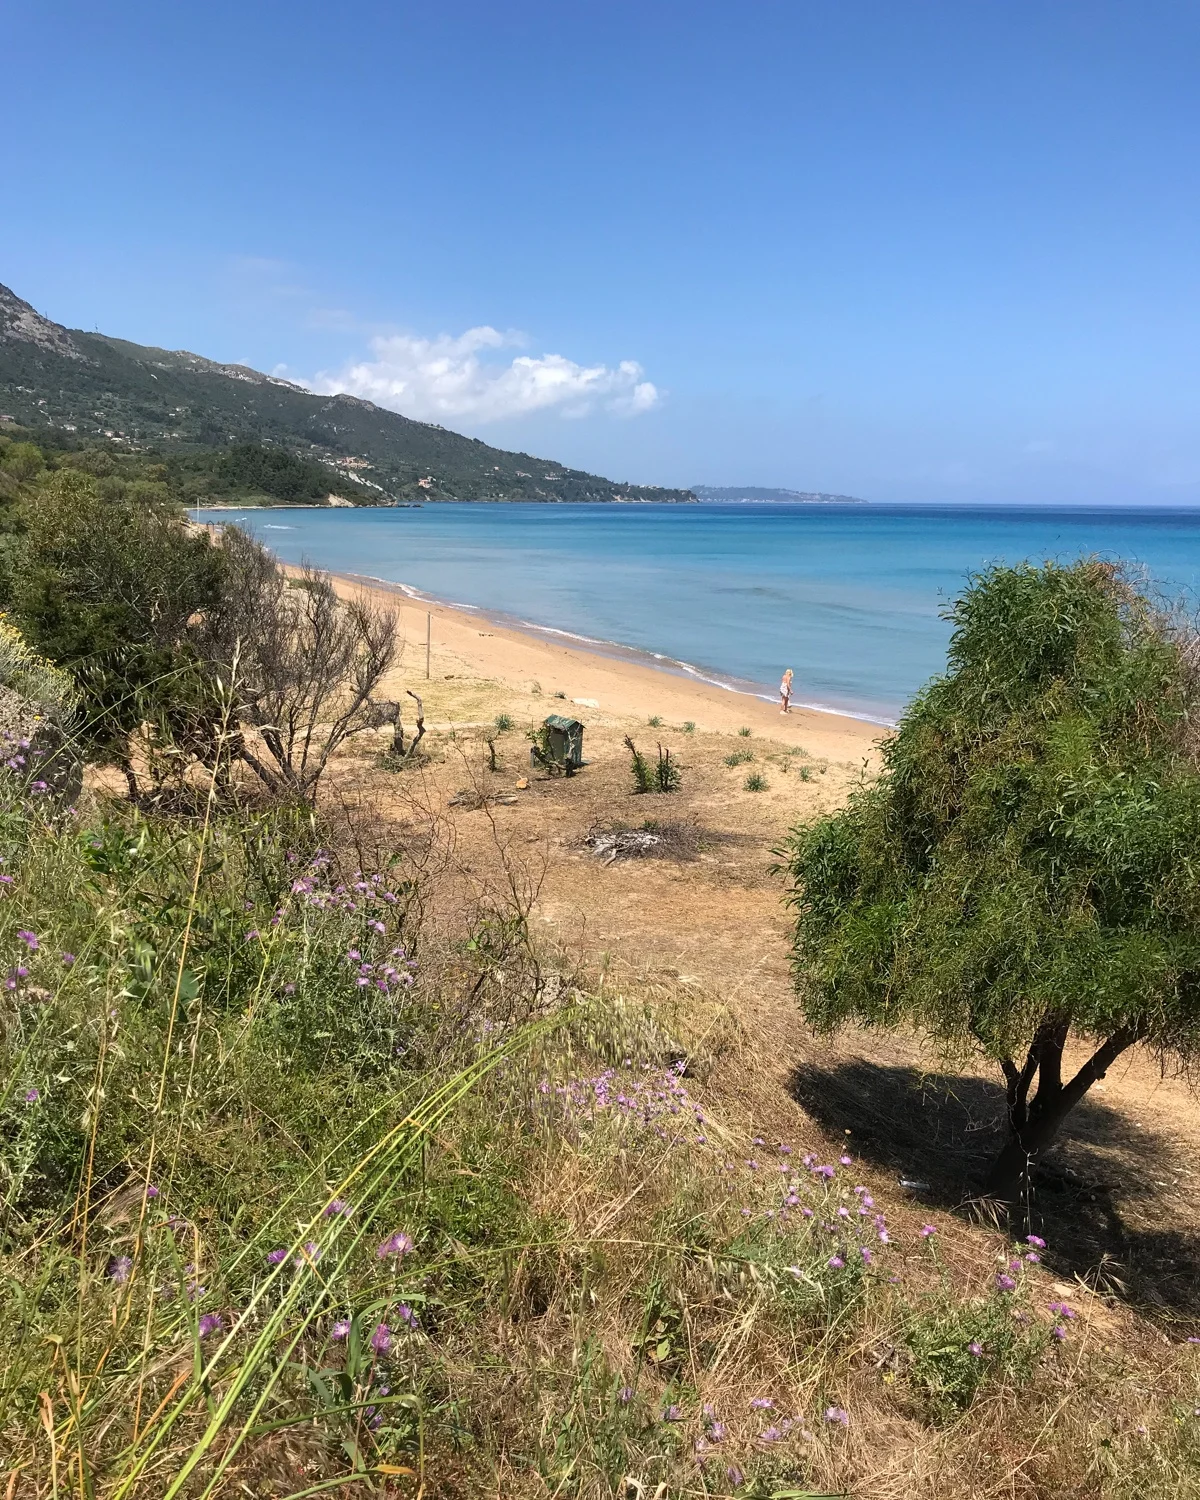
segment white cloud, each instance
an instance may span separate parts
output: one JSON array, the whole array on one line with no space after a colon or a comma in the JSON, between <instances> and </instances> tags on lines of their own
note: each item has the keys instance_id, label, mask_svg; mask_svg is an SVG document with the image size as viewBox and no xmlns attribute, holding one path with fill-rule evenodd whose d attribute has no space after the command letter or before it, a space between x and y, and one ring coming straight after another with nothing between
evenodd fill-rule
<instances>
[{"instance_id":1,"label":"white cloud","mask_svg":"<svg viewBox=\"0 0 1200 1500\"><path fill-rule=\"evenodd\" d=\"M429 339L408 335L381 335L371 339L371 359L349 363L339 372L321 372L306 384L322 394L349 393L414 418L433 422L463 418L485 423L541 411L557 411L565 417L585 416L598 407L621 416L637 415L658 405L659 393L635 361L626 360L613 367L602 365L584 366L557 354L515 356L509 361L487 357L487 353L521 343L518 336L481 325L458 336L442 335Z\"/></svg>"}]
</instances>

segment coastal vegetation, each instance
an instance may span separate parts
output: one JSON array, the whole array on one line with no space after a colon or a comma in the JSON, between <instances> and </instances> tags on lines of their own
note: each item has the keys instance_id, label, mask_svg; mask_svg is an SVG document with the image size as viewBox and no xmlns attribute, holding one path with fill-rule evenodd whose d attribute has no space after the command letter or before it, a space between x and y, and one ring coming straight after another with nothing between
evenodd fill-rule
<instances>
[{"instance_id":1,"label":"coastal vegetation","mask_svg":"<svg viewBox=\"0 0 1200 1500\"><path fill-rule=\"evenodd\" d=\"M983 1226L871 1154L869 1091L856 1093L847 1123L819 1125L834 1088L801 1111L774 1065L797 1035L793 1002L768 1010L763 966L781 925L764 837L703 826L732 802L763 822L795 777L755 798L727 797L726 757L745 740L694 726L676 822L621 829L678 858L582 859L585 833L629 806L628 721L590 727L586 774L543 780L502 825L483 751L501 728L545 713L540 691L504 699L447 658L428 683L431 755L404 778L378 769L355 720L399 732L398 702L353 710L366 679L404 698L403 659L386 656L382 614L340 598L315 571L290 579L232 529L219 548L184 528L161 495L107 493L99 476L0 440L7 622L0 634L0 689L40 705L90 767L78 796L58 795L17 734L0 769L0 1409L7 1497L370 1496L774 1500L803 1495L1152 1499L1200 1494L1195 1352L1179 1305L1133 1306L1131 1293L1058 1247L1065 1224ZM957 775L929 787L934 806L988 792L978 745L1018 711L1026 790L1004 801L1019 832L1043 776L1099 761L1145 815L1141 850L1174 850L1158 783L1185 799L1186 695L1179 643L1113 574L1000 574L969 596L980 631L1005 619L998 592L1077 622L1062 640L1047 628L1041 677L961 684ZM539 851L552 850L592 922L604 877L641 879L610 894L628 950L642 910L655 933L683 925L696 905L687 968L645 970L548 926ZM310 783L302 769L341 721L347 728ZM697 977L724 944L731 961L720 983ZM1134 824L1091 817L1108 849ZM323 697L296 681L296 662L312 659ZM1187 870L1151 893L1181 901ZM1155 693L1137 723L1130 707L1148 685Z\"/></svg>"},{"instance_id":2,"label":"coastal vegetation","mask_svg":"<svg viewBox=\"0 0 1200 1500\"><path fill-rule=\"evenodd\" d=\"M1193 854L1200 840L1200 769L1197 765L1200 653L1192 627L1156 610L1115 565L1084 560L1071 566L995 568L977 578L950 611L954 627L946 673L917 696L884 749L883 774L856 790L843 810L798 832L791 851L798 984L810 1024L826 1031L852 1018L874 1027L916 1026L952 1060L976 1050L996 1062L1005 1080L1008 1134L984 1190L1018 1210L1031 1171L1089 1090L1135 1042L1184 1067L1200 1050L1200 884ZM1068 1067L1067 1048L1081 1042L1087 1053Z\"/></svg>"}]
</instances>

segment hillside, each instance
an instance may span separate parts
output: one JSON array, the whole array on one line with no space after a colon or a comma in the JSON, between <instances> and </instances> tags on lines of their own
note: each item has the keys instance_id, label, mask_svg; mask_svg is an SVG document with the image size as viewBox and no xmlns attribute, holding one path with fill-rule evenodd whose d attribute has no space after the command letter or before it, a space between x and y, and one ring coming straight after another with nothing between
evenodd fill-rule
<instances>
[{"instance_id":1,"label":"hillside","mask_svg":"<svg viewBox=\"0 0 1200 1500\"><path fill-rule=\"evenodd\" d=\"M821 492L805 492L782 488L747 486L718 486L694 485L691 492L700 500L737 502L742 501L821 503L841 503L862 504L866 502L858 498L840 494Z\"/></svg>"},{"instance_id":2,"label":"hillside","mask_svg":"<svg viewBox=\"0 0 1200 1500\"><path fill-rule=\"evenodd\" d=\"M171 351L66 328L46 318L0 284L0 415L34 430L52 427L83 440L102 440L170 455L248 444L274 446L332 469L330 489L351 494L359 504L425 500L689 502L695 498L690 491L620 483L526 454L500 450L432 424L417 422L349 395L317 396L294 384L243 366L220 364L185 351Z\"/></svg>"}]
</instances>

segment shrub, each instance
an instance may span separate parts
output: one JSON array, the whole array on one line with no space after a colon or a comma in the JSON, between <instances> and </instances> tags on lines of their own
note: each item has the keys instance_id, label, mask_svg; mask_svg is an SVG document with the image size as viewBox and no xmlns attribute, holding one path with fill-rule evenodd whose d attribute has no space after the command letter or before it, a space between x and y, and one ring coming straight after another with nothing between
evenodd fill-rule
<instances>
[{"instance_id":1,"label":"shrub","mask_svg":"<svg viewBox=\"0 0 1200 1500\"><path fill-rule=\"evenodd\" d=\"M662 717L656 714L650 717L647 721L649 727L661 727L663 722Z\"/></svg>"},{"instance_id":2,"label":"shrub","mask_svg":"<svg viewBox=\"0 0 1200 1500\"><path fill-rule=\"evenodd\" d=\"M739 765L753 761L754 757L754 752L747 750L736 750L727 755L724 759L724 763L728 768L733 768Z\"/></svg>"},{"instance_id":3,"label":"shrub","mask_svg":"<svg viewBox=\"0 0 1200 1500\"><path fill-rule=\"evenodd\" d=\"M694 734L696 727L694 721L685 721L682 726L682 732L689 735Z\"/></svg>"},{"instance_id":4,"label":"shrub","mask_svg":"<svg viewBox=\"0 0 1200 1500\"><path fill-rule=\"evenodd\" d=\"M1200 1017L1194 1000L1200 965L1200 871L1192 855L1200 840L1200 780L1193 748L1200 698L1193 637L1169 624L1109 565L1085 560L1071 565L996 567L978 576L948 613L954 625L946 673L919 693L884 746L883 774L854 792L846 809L794 834L791 849L797 973L810 1023L827 1030L851 1018L868 1025L916 1025L950 1056L977 1049L995 1061L1005 1080L1009 1136L987 1180L990 1195L1015 1206L1028 1174L1086 1091L1135 1041L1186 1061L1200 1051ZM1062 1072L1071 1035L1093 1050L1070 1078Z\"/></svg>"},{"instance_id":5,"label":"shrub","mask_svg":"<svg viewBox=\"0 0 1200 1500\"><path fill-rule=\"evenodd\" d=\"M681 786L682 778L678 765L671 757L670 751L659 744L656 764L651 765L636 747L630 736L625 736L625 743L631 754L631 767L634 794L640 794L654 792L673 793Z\"/></svg>"},{"instance_id":6,"label":"shrub","mask_svg":"<svg viewBox=\"0 0 1200 1500\"><path fill-rule=\"evenodd\" d=\"M514 721L511 715L506 712L502 712L496 716L494 721L495 727L498 732L504 732L512 730L514 726Z\"/></svg>"},{"instance_id":7,"label":"shrub","mask_svg":"<svg viewBox=\"0 0 1200 1500\"><path fill-rule=\"evenodd\" d=\"M761 773L755 772L747 776L743 784L746 791L753 792L761 792L768 789L768 783L765 777Z\"/></svg>"},{"instance_id":8,"label":"shrub","mask_svg":"<svg viewBox=\"0 0 1200 1500\"><path fill-rule=\"evenodd\" d=\"M741 726L737 732L739 736L747 738L751 737L752 731L750 727L746 726Z\"/></svg>"}]
</instances>

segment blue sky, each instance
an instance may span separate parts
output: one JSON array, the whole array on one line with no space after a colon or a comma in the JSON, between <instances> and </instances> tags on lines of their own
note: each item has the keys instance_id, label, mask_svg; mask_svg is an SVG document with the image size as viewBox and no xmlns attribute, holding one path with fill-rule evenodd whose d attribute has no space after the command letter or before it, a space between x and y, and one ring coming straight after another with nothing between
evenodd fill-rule
<instances>
[{"instance_id":1,"label":"blue sky","mask_svg":"<svg viewBox=\"0 0 1200 1500\"><path fill-rule=\"evenodd\" d=\"M323 388L348 388L492 441L641 482L783 484L885 499L1200 502L1200 92L1200 8L1191 3L866 3L658 3L654 0L404 4L206 0L206 5L7 0L0 126L7 161L0 210L0 279L58 321L285 372Z\"/></svg>"}]
</instances>

